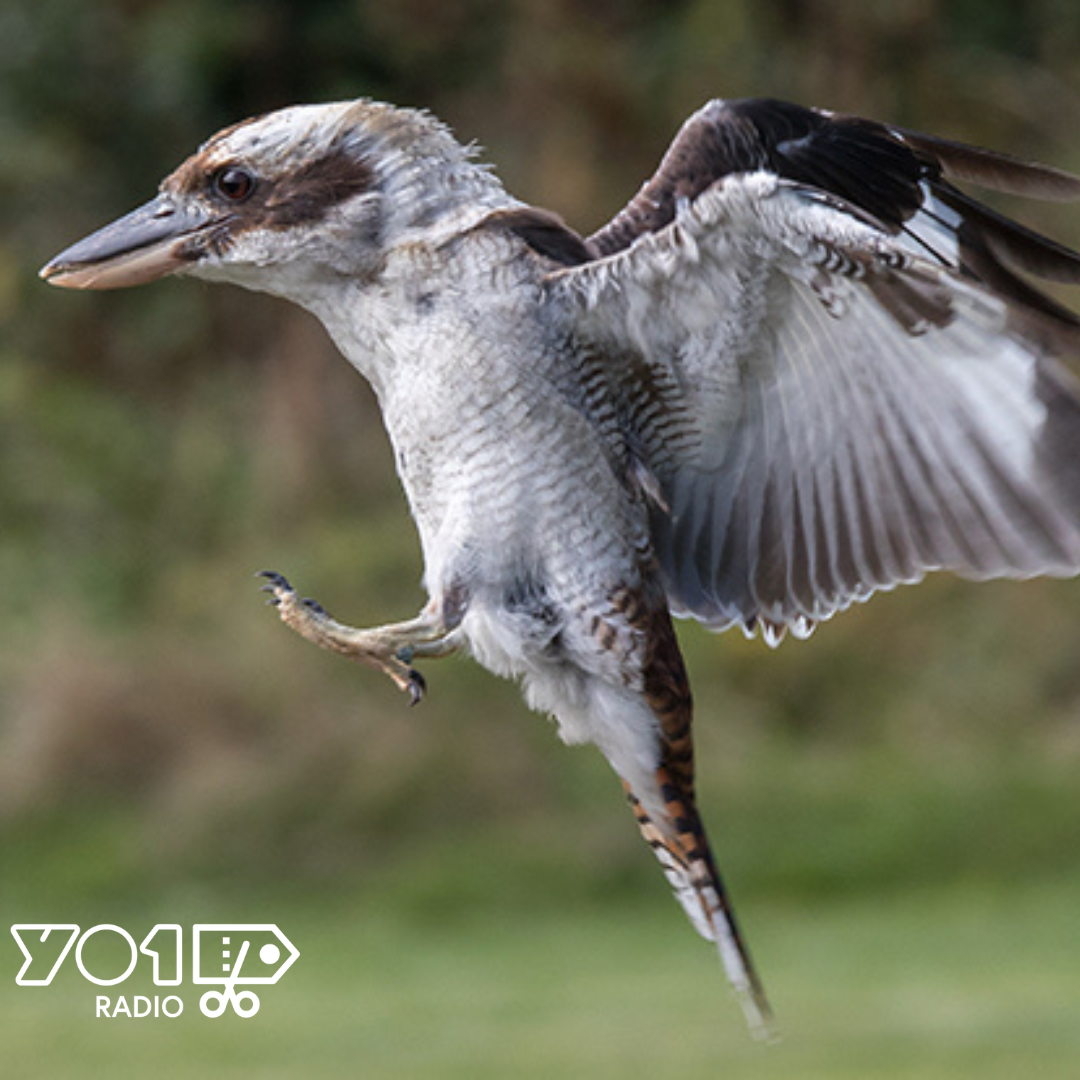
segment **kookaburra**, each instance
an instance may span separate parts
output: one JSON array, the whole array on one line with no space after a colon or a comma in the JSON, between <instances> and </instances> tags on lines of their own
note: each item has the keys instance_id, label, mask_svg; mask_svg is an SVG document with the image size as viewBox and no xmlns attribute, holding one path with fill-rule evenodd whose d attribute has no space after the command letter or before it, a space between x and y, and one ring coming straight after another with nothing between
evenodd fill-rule
<instances>
[{"instance_id":1,"label":"kookaburra","mask_svg":"<svg viewBox=\"0 0 1080 1080\"><path fill-rule=\"evenodd\" d=\"M623 783L638 823L697 930L715 943L754 1030L765 1030L770 1014L695 807L690 691L671 616L692 616L716 631L736 625L774 645L787 631L798 637L853 602L943 568L973 579L1080 573L1080 385L1059 361L1080 343L1080 320L1019 275L1080 282L1080 256L977 203L954 180L1048 200L1080 198L1080 178L1004 155L857 118L767 100L711 101L686 122L653 176L611 222L585 239L552 214L519 201L431 115L364 100L284 109L223 130L163 181L156 199L61 253L41 273L53 285L113 289L177 273L278 294L313 312L377 395L422 545L429 602L415 619L370 631L344 626L273 573L268 586L286 624L316 643L384 671L417 699L424 685L413 664L464 649L493 672L521 680L530 705L554 716L567 743L596 743Z\"/></svg>"}]
</instances>

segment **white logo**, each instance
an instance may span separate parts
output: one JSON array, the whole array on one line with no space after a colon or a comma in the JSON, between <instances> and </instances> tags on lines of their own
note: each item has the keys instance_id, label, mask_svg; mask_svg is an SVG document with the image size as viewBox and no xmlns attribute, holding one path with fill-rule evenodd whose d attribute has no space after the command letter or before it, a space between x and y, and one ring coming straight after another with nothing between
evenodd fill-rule
<instances>
[{"instance_id":1,"label":"white logo","mask_svg":"<svg viewBox=\"0 0 1080 1080\"><path fill-rule=\"evenodd\" d=\"M250 991L234 992L235 985L275 984L300 954L274 924L198 924L193 928L194 980L196 984L224 984L225 992L207 991L200 1000L200 1008L205 1016L218 1017L230 1003L237 1014L244 1017L252 1016L258 1011L260 1003L256 994ZM274 974L239 974L253 944L258 946L258 961L264 969L272 969ZM280 943L289 952L287 959L282 964ZM233 961L234 938L239 938L239 949ZM204 965L215 974L204 975ZM254 966L249 962L248 973Z\"/></svg>"},{"instance_id":2,"label":"white logo","mask_svg":"<svg viewBox=\"0 0 1080 1080\"><path fill-rule=\"evenodd\" d=\"M122 927L112 924L98 924L81 933L78 924L13 924L10 930L25 959L14 981L20 986L37 987L50 985L74 946L75 964L85 979L99 986L111 987L124 982L136 970L140 954L151 958L153 982L158 986L181 986L183 978L183 928L177 924L157 924L137 947L134 938ZM261 1004L257 995L250 990L236 991L236 986L275 985L300 954L276 924L195 924L192 929L193 983L222 985L223 991L209 990L200 998L200 1011L211 1019L221 1016L230 1004L235 1015L246 1018L256 1015ZM89 970L84 954L85 945L99 934L117 935L128 950L128 961L122 973L103 975ZM95 1016L113 1018L117 1016L140 1017L151 1015L151 999L136 995L134 1012L123 995L113 1005L111 997L97 996ZM155 996L152 1005L153 1015L179 1016L184 1002L174 994L161 1001Z\"/></svg>"}]
</instances>

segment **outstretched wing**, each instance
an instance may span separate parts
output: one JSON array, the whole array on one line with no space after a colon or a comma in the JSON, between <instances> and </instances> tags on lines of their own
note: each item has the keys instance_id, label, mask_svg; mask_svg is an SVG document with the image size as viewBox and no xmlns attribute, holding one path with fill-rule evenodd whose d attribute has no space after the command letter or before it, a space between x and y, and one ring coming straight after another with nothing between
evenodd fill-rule
<instances>
[{"instance_id":1,"label":"outstretched wing","mask_svg":"<svg viewBox=\"0 0 1080 1080\"><path fill-rule=\"evenodd\" d=\"M685 124L655 176L614 220L587 241L592 260L551 273L547 285L572 312L581 345L605 356L633 463L654 500L654 539L673 609L719 629L738 623L775 641L787 628L798 633L871 593L943 568L977 579L1080 572L1080 386L1055 357L1077 350L1080 321L1017 275L1017 269L1055 280L1080 282L1080 256L1002 217L954 188L948 177L1045 198L1080 198L1080 178L1008 157L888 127L775 102L711 102Z\"/></svg>"}]
</instances>

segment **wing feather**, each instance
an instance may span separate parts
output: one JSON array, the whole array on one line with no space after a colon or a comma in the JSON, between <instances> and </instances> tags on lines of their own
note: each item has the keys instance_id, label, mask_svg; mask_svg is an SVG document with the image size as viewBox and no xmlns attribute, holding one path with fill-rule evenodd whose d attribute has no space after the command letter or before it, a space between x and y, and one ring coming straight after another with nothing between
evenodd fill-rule
<instances>
[{"instance_id":1,"label":"wing feather","mask_svg":"<svg viewBox=\"0 0 1080 1080\"><path fill-rule=\"evenodd\" d=\"M575 313L576 334L610 356L635 356L636 379L611 374L663 498L654 512L653 533L673 608L719 629L736 624L776 641L785 628L801 633L853 602L942 568L975 578L1080 572L1080 387L1051 352L1076 340L1074 316L1032 290L995 287L1006 258L1066 279L1080 266L1077 255L974 205L941 180L944 169L925 158L930 141L872 199L862 198L868 170L894 166L905 147L892 131L849 120L841 138L828 136L816 118L810 136L787 139L787 177L770 167L740 167L772 160L747 134L745 113L726 142L728 171L705 188L696 170L689 197L660 214L657 191L681 188L669 162L613 225L586 242L603 256L551 275L547 284ZM1013 159L992 159L990 179L1066 190L1067 174L1031 172ZM978 152L949 144L950 161L972 173ZM677 157L685 169L693 154L676 140ZM697 122L697 138L713 124L716 110ZM824 161L815 156L814 139L829 150Z\"/></svg>"}]
</instances>

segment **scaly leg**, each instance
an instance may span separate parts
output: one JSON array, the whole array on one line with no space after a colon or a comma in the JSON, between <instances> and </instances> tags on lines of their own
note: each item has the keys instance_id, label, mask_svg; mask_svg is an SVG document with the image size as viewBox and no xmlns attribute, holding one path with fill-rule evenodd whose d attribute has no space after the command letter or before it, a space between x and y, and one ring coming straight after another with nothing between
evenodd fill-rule
<instances>
[{"instance_id":1,"label":"scaly leg","mask_svg":"<svg viewBox=\"0 0 1080 1080\"><path fill-rule=\"evenodd\" d=\"M443 618L425 611L412 620L371 629L359 629L337 622L314 599L301 599L285 577L271 570L258 573L268 581L262 590L271 594L270 603L277 606L282 621L301 636L320 646L368 665L388 675L400 689L409 693L412 704L419 703L427 686L420 673L410 666L414 657L435 658L449 655L461 648L462 640L458 628L448 626Z\"/></svg>"}]
</instances>

